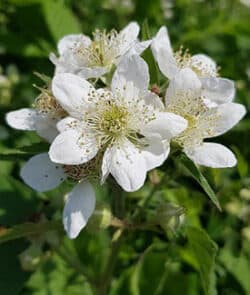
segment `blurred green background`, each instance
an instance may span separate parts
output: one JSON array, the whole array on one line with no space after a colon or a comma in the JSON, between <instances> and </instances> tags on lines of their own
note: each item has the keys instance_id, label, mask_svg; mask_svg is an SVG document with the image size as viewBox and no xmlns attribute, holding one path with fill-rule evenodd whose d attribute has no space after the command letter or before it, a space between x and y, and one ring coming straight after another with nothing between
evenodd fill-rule
<instances>
[{"instance_id":1,"label":"blurred green background","mask_svg":"<svg viewBox=\"0 0 250 295\"><path fill-rule=\"evenodd\" d=\"M31 85L35 84L42 86L41 81L32 73L37 72L52 76L54 69L48 58L49 52L56 52L56 45L59 39L66 34L83 32L88 35L96 28L121 29L130 21L135 20L142 26L147 20L150 36L154 35L162 24L168 26L173 45L176 50L182 45L193 53L203 52L214 58L221 68L220 75L236 81L237 93L236 101L243 103L250 110L250 0L242 0L118 0L0 0L0 153L5 154L14 149L40 141L34 133L13 130L6 126L4 119L6 111L31 106L39 91ZM159 173L166 173L167 181L156 188L147 213L150 214L161 200L172 202L186 209L185 222L206 231L219 247L213 269L210 269L216 247L210 239L205 240L205 255L197 259L193 253L199 246L188 242L180 227L175 234L165 236L149 232L128 232L124 235L117 261L110 267L114 270L112 283L108 294L149 295L194 295L203 294L202 285L208 294L231 295L250 295L250 179L249 170L250 148L250 119L248 114L239 125L222 137L215 139L230 147L238 155L238 168L220 170L204 169L203 171L220 200L222 212L218 211L204 193L202 189L174 159L170 159ZM94 294L82 273L87 274L97 287L100 282L99 277L105 267L109 253L113 231L105 230L98 231L84 230L76 240L72 241L62 237L60 249L53 250L50 244L58 244L56 236L46 238L50 243L44 242L39 236L33 241L21 239L0 245L0 295L7 295L62 295ZM36 193L23 184L19 177L19 171L22 161L8 161L0 154L0 233L7 227L29 221L35 222L44 218L59 219L61 215L63 187L47 194ZM150 180L143 190L132 194L126 204L128 211L153 188L154 182ZM109 192L105 186L99 192L99 199L110 203ZM31 245L35 248L29 254L34 258L32 262L19 255ZM41 242L43 247L34 247Z\"/></svg>"}]
</instances>

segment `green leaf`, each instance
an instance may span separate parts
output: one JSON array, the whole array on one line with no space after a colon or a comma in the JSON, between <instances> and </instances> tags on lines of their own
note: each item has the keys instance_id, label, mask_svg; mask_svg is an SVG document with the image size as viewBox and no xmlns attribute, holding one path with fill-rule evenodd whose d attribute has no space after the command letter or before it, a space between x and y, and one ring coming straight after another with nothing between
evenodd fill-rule
<instances>
[{"instance_id":1,"label":"green leaf","mask_svg":"<svg viewBox=\"0 0 250 295\"><path fill-rule=\"evenodd\" d=\"M26 284L24 290L27 291L21 294L46 295L50 294L57 295L61 294L68 295L93 295L91 288L82 275L74 269L57 253L53 253L47 261L45 260L31 276ZM70 253L67 254L70 255Z\"/></svg>"},{"instance_id":2,"label":"green leaf","mask_svg":"<svg viewBox=\"0 0 250 295\"><path fill-rule=\"evenodd\" d=\"M79 33L81 32L81 28L80 24L77 19L69 8L65 5L64 5L62 1L54 0L56 1L45 0L40 2L43 6L43 9L45 20L49 28L51 35L56 43L59 39L68 34Z\"/></svg>"},{"instance_id":3,"label":"green leaf","mask_svg":"<svg viewBox=\"0 0 250 295\"><path fill-rule=\"evenodd\" d=\"M30 145L20 147L19 150L23 152L34 154L36 154L48 151L49 148L49 144L46 142L37 142L39 143L34 143Z\"/></svg>"},{"instance_id":4,"label":"green leaf","mask_svg":"<svg viewBox=\"0 0 250 295\"><path fill-rule=\"evenodd\" d=\"M27 160L34 155L30 153L23 153L17 152L19 153L12 152L14 153L0 154L0 161L13 161L15 162L19 160Z\"/></svg>"},{"instance_id":5,"label":"green leaf","mask_svg":"<svg viewBox=\"0 0 250 295\"><path fill-rule=\"evenodd\" d=\"M0 262L1 260L0 267L0 294L16 295L20 294L22 288L26 280L28 279L29 275L28 273L23 271L18 260L17 256L24 250L26 246L24 241L16 241L14 242L10 242L6 244L0 246Z\"/></svg>"},{"instance_id":6,"label":"green leaf","mask_svg":"<svg viewBox=\"0 0 250 295\"><path fill-rule=\"evenodd\" d=\"M198 168L186 155L182 154L181 153L180 159L185 168L187 169L189 173L201 186L205 192L211 200L216 206L221 212L221 208L218 200L213 190L209 184L207 180L203 175Z\"/></svg>"},{"instance_id":7,"label":"green leaf","mask_svg":"<svg viewBox=\"0 0 250 295\"><path fill-rule=\"evenodd\" d=\"M241 253L238 257L234 256L229 249L224 248L220 251L219 260L223 263L225 267L237 280L241 285L245 291L246 295L250 295L250 279L249 281L250 267L249 258L245 255Z\"/></svg>"},{"instance_id":8,"label":"green leaf","mask_svg":"<svg viewBox=\"0 0 250 295\"><path fill-rule=\"evenodd\" d=\"M13 240L25 237L30 237L38 235L43 234L48 231L55 230L63 231L63 229L60 221L50 221L52 222L32 223L26 223L14 226L11 228L1 228L0 231L0 244Z\"/></svg>"},{"instance_id":9,"label":"green leaf","mask_svg":"<svg viewBox=\"0 0 250 295\"><path fill-rule=\"evenodd\" d=\"M199 270L201 278L203 288L206 295L216 295L217 293L215 285L215 275L214 271L215 265L215 258L218 248L214 241L210 238L206 232L198 228L194 227L186 227L186 231L191 252L197 263Z\"/></svg>"},{"instance_id":10,"label":"green leaf","mask_svg":"<svg viewBox=\"0 0 250 295\"><path fill-rule=\"evenodd\" d=\"M248 172L248 162L244 157L242 153L240 151L235 145L233 148L234 153L235 152L237 159L237 168L239 173L242 178L247 176Z\"/></svg>"},{"instance_id":11,"label":"green leaf","mask_svg":"<svg viewBox=\"0 0 250 295\"><path fill-rule=\"evenodd\" d=\"M143 57L148 64L149 68L150 76L150 83L153 84L157 84L159 87L159 72L158 67L151 51L150 48L148 48L144 51L143 56ZM152 36L151 36L147 20L144 20L141 31L142 31L142 40L147 40L151 39Z\"/></svg>"},{"instance_id":12,"label":"green leaf","mask_svg":"<svg viewBox=\"0 0 250 295\"><path fill-rule=\"evenodd\" d=\"M13 150L9 149L1 149L0 160L5 161L10 161L27 160L34 155L37 154L41 153L46 152L48 151L49 147L48 143L44 142L39 142L27 146L23 146Z\"/></svg>"},{"instance_id":13,"label":"green leaf","mask_svg":"<svg viewBox=\"0 0 250 295\"><path fill-rule=\"evenodd\" d=\"M37 197L37 193L26 186L26 185L10 176L11 175L5 175L1 173L0 176L0 224L3 226L9 226L24 222L28 220L38 209L40 202Z\"/></svg>"}]
</instances>

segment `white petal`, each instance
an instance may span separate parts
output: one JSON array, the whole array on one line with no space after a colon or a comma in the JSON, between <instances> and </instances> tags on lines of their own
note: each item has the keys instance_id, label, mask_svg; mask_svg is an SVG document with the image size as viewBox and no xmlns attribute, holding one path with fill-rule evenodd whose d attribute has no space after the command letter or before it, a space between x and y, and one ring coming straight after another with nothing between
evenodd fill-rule
<instances>
[{"instance_id":1,"label":"white petal","mask_svg":"<svg viewBox=\"0 0 250 295\"><path fill-rule=\"evenodd\" d=\"M119 88L111 89L115 92L113 92L117 97L121 97L125 99L127 103L132 103L136 101L138 101L139 98L144 95L144 90L142 94L141 94L139 89L136 87L132 81L126 81L124 77L120 76L119 79ZM98 92L100 91L98 88Z\"/></svg>"},{"instance_id":2,"label":"white petal","mask_svg":"<svg viewBox=\"0 0 250 295\"><path fill-rule=\"evenodd\" d=\"M130 22L124 29L120 31L120 35L121 33L124 37L125 38L129 40L136 40L137 36L138 38L139 30L140 30L139 26L137 22Z\"/></svg>"},{"instance_id":3,"label":"white petal","mask_svg":"<svg viewBox=\"0 0 250 295\"><path fill-rule=\"evenodd\" d=\"M149 74L148 67L146 63L141 57L137 55L132 55L134 56L128 56L122 59L122 60L119 64L114 74L111 87L113 92L117 91L117 89L123 89L124 85L128 82L133 82L134 86L142 91L146 90L148 89L149 79Z\"/></svg>"},{"instance_id":4,"label":"white petal","mask_svg":"<svg viewBox=\"0 0 250 295\"><path fill-rule=\"evenodd\" d=\"M150 40L146 40L148 41L141 41L143 42L136 41L134 44L128 51L125 55L125 56L134 55L141 55L141 53L147 49L150 45L152 41ZM118 60L121 61L121 60L122 59Z\"/></svg>"},{"instance_id":5,"label":"white petal","mask_svg":"<svg viewBox=\"0 0 250 295\"><path fill-rule=\"evenodd\" d=\"M187 68L180 70L176 76L171 80L168 88L166 92L166 98L165 96L166 102L165 100L166 106L172 99L174 104L175 98L176 96L180 96L180 94L191 93L193 93L195 96L197 92L201 91L201 83L198 77L191 69ZM183 95L183 99L185 99L185 95Z\"/></svg>"},{"instance_id":6,"label":"white petal","mask_svg":"<svg viewBox=\"0 0 250 295\"><path fill-rule=\"evenodd\" d=\"M82 111L85 106L89 104L87 100L90 88L94 89L93 88L90 83L83 79L75 75L68 73L63 74L59 74L54 77L52 81L52 90L53 94L62 107L71 115L74 117L82 116Z\"/></svg>"},{"instance_id":7,"label":"white petal","mask_svg":"<svg viewBox=\"0 0 250 295\"><path fill-rule=\"evenodd\" d=\"M185 149L185 152L190 159L197 164L214 168L218 168L231 167L235 166L237 163L237 161L234 155L229 149L224 146L220 144L214 143L209 143L205 142L200 146L198 146L192 149Z\"/></svg>"},{"instance_id":8,"label":"white petal","mask_svg":"<svg viewBox=\"0 0 250 295\"><path fill-rule=\"evenodd\" d=\"M222 134L226 132L236 125L244 116L246 113L246 109L243 105L235 103L225 103L227 104L222 104L215 108L210 111L214 111L216 115L217 120L216 118L215 124L211 138L212 137L217 136Z\"/></svg>"},{"instance_id":9,"label":"white petal","mask_svg":"<svg viewBox=\"0 0 250 295\"><path fill-rule=\"evenodd\" d=\"M102 185L106 180L110 173L111 159L111 155L112 157L111 153L112 149L111 148L107 148L103 156L101 171L102 171L101 182Z\"/></svg>"},{"instance_id":10,"label":"white petal","mask_svg":"<svg viewBox=\"0 0 250 295\"><path fill-rule=\"evenodd\" d=\"M120 47L120 55L126 54L127 49L128 51L132 44L133 45L137 38L140 30L139 25L135 22L131 22L121 31L120 32L120 36L121 36L123 41Z\"/></svg>"},{"instance_id":11,"label":"white petal","mask_svg":"<svg viewBox=\"0 0 250 295\"><path fill-rule=\"evenodd\" d=\"M58 131L61 133L66 131L72 129L72 127L77 129L80 125L80 121L74 118L70 117L67 117L63 119L58 122L56 126Z\"/></svg>"},{"instance_id":12,"label":"white petal","mask_svg":"<svg viewBox=\"0 0 250 295\"><path fill-rule=\"evenodd\" d=\"M83 181L75 186L73 190L68 194L67 198L63 212L63 222L65 230L69 238L73 239L77 237L80 232L86 225L95 208L95 193L92 185L88 182Z\"/></svg>"},{"instance_id":13,"label":"white petal","mask_svg":"<svg viewBox=\"0 0 250 295\"><path fill-rule=\"evenodd\" d=\"M188 123L187 122L184 118L178 115L172 113L166 112L159 112L155 114L157 118L151 121L147 124L142 127L141 133L145 136L151 138L156 138L160 140L168 139L168 140L176 136L186 129Z\"/></svg>"},{"instance_id":14,"label":"white petal","mask_svg":"<svg viewBox=\"0 0 250 295\"><path fill-rule=\"evenodd\" d=\"M147 49L150 45L152 41L150 40L145 40L147 41L137 42L135 43L134 48L135 54L141 55L141 53Z\"/></svg>"},{"instance_id":15,"label":"white petal","mask_svg":"<svg viewBox=\"0 0 250 295\"><path fill-rule=\"evenodd\" d=\"M37 118L37 114L36 110L28 108L24 108L14 111L12 111L6 114L6 120L7 124L13 128L21 130L29 130L31 131L36 130L35 123Z\"/></svg>"},{"instance_id":16,"label":"white petal","mask_svg":"<svg viewBox=\"0 0 250 295\"><path fill-rule=\"evenodd\" d=\"M48 191L57 187L62 182L66 179L66 175L64 173L62 166L51 162L47 153L43 153L35 156L29 159L24 165L21 170L20 174L23 181L35 190L41 192Z\"/></svg>"},{"instance_id":17,"label":"white petal","mask_svg":"<svg viewBox=\"0 0 250 295\"><path fill-rule=\"evenodd\" d=\"M98 78L103 75L108 71L108 69L104 67L94 67L92 68L86 67L84 63L82 63L78 60L76 55L75 55L70 51L66 51L65 53L58 58L52 53L51 53L49 57L51 62L56 66L56 69L55 74L69 73L74 74L85 79L94 78Z\"/></svg>"},{"instance_id":18,"label":"white petal","mask_svg":"<svg viewBox=\"0 0 250 295\"><path fill-rule=\"evenodd\" d=\"M202 96L206 99L217 104L220 104L230 102L234 99L235 93L235 87L234 82L228 79L222 78L216 78L210 77L208 78L200 78L202 85L203 90L202 92Z\"/></svg>"},{"instance_id":19,"label":"white petal","mask_svg":"<svg viewBox=\"0 0 250 295\"><path fill-rule=\"evenodd\" d=\"M175 58L174 58L167 29L166 27L161 27L160 29L154 38L152 42L151 47L154 57L156 60L161 71L164 75L170 79L172 79L177 73L179 69L176 62Z\"/></svg>"},{"instance_id":20,"label":"white petal","mask_svg":"<svg viewBox=\"0 0 250 295\"><path fill-rule=\"evenodd\" d=\"M168 141L163 141L165 142L159 141L154 141L156 140L149 142L149 146L141 150L141 155L142 154L145 160L147 168L148 171L153 169L162 165L167 158L169 154L170 150L170 146Z\"/></svg>"},{"instance_id":21,"label":"white petal","mask_svg":"<svg viewBox=\"0 0 250 295\"><path fill-rule=\"evenodd\" d=\"M164 108L164 105L162 101L159 97L159 96L154 93L150 91L147 91L144 96L143 99L144 100L146 104L151 105L155 108L161 110L165 109Z\"/></svg>"},{"instance_id":22,"label":"white petal","mask_svg":"<svg viewBox=\"0 0 250 295\"><path fill-rule=\"evenodd\" d=\"M86 47L90 45L91 41L92 40L88 37L82 34L71 34L63 37L63 38L59 40L58 45L58 51L61 56L65 51L66 51L71 49L79 42L85 45Z\"/></svg>"},{"instance_id":23,"label":"white petal","mask_svg":"<svg viewBox=\"0 0 250 295\"><path fill-rule=\"evenodd\" d=\"M204 54L196 54L191 57L192 67L196 68L197 70L201 72L204 71L206 76L208 77L212 76L216 76L217 72L217 66L215 62L208 56ZM204 77L204 74L203 75Z\"/></svg>"},{"instance_id":24,"label":"white petal","mask_svg":"<svg viewBox=\"0 0 250 295\"><path fill-rule=\"evenodd\" d=\"M58 163L69 165L75 165L85 163L92 159L96 154L98 150L94 140L83 136L83 135L76 130L69 130L59 134L52 143L50 147L49 154L50 158L53 162Z\"/></svg>"},{"instance_id":25,"label":"white petal","mask_svg":"<svg viewBox=\"0 0 250 295\"><path fill-rule=\"evenodd\" d=\"M91 68L85 67L79 67L79 69L74 73L81 77L85 79L94 78L98 78L102 76L103 75L108 72L108 69L104 67L95 67Z\"/></svg>"},{"instance_id":26,"label":"white petal","mask_svg":"<svg viewBox=\"0 0 250 295\"><path fill-rule=\"evenodd\" d=\"M162 26L159 30L154 38L153 37L152 45L151 45L153 50L156 51L162 48L169 52L169 53L173 54L173 50L172 49L170 40L167 27L166 26Z\"/></svg>"},{"instance_id":27,"label":"white petal","mask_svg":"<svg viewBox=\"0 0 250 295\"><path fill-rule=\"evenodd\" d=\"M47 115L42 115L40 114L37 118L36 123L35 121L36 130L39 136L40 136L49 142L52 142L58 134L58 131L56 127L57 120Z\"/></svg>"},{"instance_id":28,"label":"white petal","mask_svg":"<svg viewBox=\"0 0 250 295\"><path fill-rule=\"evenodd\" d=\"M105 159L106 163L109 163L109 167L105 171L109 171L123 189L128 192L135 191L142 187L145 181L147 169L144 157L142 155L138 149L128 140L124 140L124 141L118 148L115 145L107 149L105 153Z\"/></svg>"},{"instance_id":29,"label":"white petal","mask_svg":"<svg viewBox=\"0 0 250 295\"><path fill-rule=\"evenodd\" d=\"M218 104L208 99L204 98L203 101L205 104L209 109L214 108L218 106Z\"/></svg>"},{"instance_id":30,"label":"white petal","mask_svg":"<svg viewBox=\"0 0 250 295\"><path fill-rule=\"evenodd\" d=\"M63 73L72 73L77 74L78 70L78 65L74 55L73 55L71 51L66 51L65 53L58 57L54 54L52 52L49 56L50 61L56 66L55 73L55 75Z\"/></svg>"}]
</instances>

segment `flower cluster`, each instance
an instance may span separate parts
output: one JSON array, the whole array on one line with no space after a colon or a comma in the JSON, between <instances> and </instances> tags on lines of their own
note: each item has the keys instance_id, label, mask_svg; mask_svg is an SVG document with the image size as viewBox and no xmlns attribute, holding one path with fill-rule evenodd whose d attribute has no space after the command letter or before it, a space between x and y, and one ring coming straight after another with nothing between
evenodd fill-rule
<instances>
[{"instance_id":1,"label":"flower cluster","mask_svg":"<svg viewBox=\"0 0 250 295\"><path fill-rule=\"evenodd\" d=\"M104 183L110 174L125 191L130 192L137 190L143 186L148 171L160 166L165 162L169 154L171 142L184 151L189 158L197 164L215 168L236 166L236 158L230 150L221 144L208 142L203 140L223 134L234 126L245 114L245 107L233 102L235 91L234 83L230 80L219 77L218 68L214 61L204 54L191 55L188 51L181 49L176 52L172 50L166 27L162 27L153 39L142 42L138 40L139 28L138 23L132 22L120 32L96 30L92 39L82 34L65 36L58 43L58 56L51 54L50 58L55 66L55 74L51 81L42 89L32 108L26 108L8 113L6 119L11 127L23 130L34 130L50 144L49 152L33 156L21 169L21 178L36 191L47 191L56 187L66 179L70 179L76 182L76 186L67 196L63 214L63 221L66 232L70 238L75 238L86 224L95 208L95 194L92 181ZM140 54L150 46L160 70L168 83L164 99L148 89L150 80L148 65Z\"/></svg>"}]
</instances>

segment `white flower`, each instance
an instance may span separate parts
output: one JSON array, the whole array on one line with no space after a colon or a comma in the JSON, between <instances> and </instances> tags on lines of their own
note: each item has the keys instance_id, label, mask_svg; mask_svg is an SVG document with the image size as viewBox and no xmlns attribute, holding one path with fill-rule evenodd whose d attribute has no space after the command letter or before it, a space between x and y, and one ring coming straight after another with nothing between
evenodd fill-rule
<instances>
[{"instance_id":1,"label":"white flower","mask_svg":"<svg viewBox=\"0 0 250 295\"><path fill-rule=\"evenodd\" d=\"M218 77L218 72L216 63L209 57L203 54L198 54L191 56L188 51L184 51L181 49L174 53L172 49L167 29L164 25L160 29L152 41L151 45L152 51L162 73L170 80L174 78L182 68L189 68L193 70L199 78L202 86L202 94L204 101L208 107L213 107L223 103L230 102L234 99L235 93L235 89L234 82L228 79Z\"/></svg>"},{"instance_id":2,"label":"white flower","mask_svg":"<svg viewBox=\"0 0 250 295\"><path fill-rule=\"evenodd\" d=\"M64 166L51 162L47 153L43 153L33 157L21 168L21 176L25 183L37 191L44 192L55 188L61 184L67 177L79 182L72 191L68 194L63 213L63 221L65 230L70 238L75 238L86 224L94 210L95 204L95 193L88 179L92 177L94 172L93 161L87 165L73 166ZM35 109L25 108L15 111L9 112L6 116L6 122L12 127L21 130L31 130L36 131L42 137L50 142L59 134L55 124L61 119L66 116L66 113L49 92L44 90L35 101Z\"/></svg>"},{"instance_id":3,"label":"white flower","mask_svg":"<svg viewBox=\"0 0 250 295\"><path fill-rule=\"evenodd\" d=\"M215 168L230 167L236 165L236 159L233 153L223 145L215 143L203 142L204 139L214 137L223 134L239 122L245 114L246 111L243 105L229 102L210 108L204 103L202 96L202 84L195 73L191 70L187 68L179 71L179 73L171 80L166 93L165 102L167 111L173 112L185 118L188 122L188 127L179 135L173 139L178 144L182 147L187 156L196 163L202 165Z\"/></svg>"},{"instance_id":4,"label":"white flower","mask_svg":"<svg viewBox=\"0 0 250 295\"><path fill-rule=\"evenodd\" d=\"M68 177L76 176L77 170L79 174L78 176L82 177L82 173L87 173L83 170L89 170L89 167L77 166L64 166L51 162L47 153L43 153L35 156L28 160L22 168L21 171L21 176L25 183L37 191L43 192L48 191L57 187ZM81 180L67 196L63 212L63 221L64 227L70 239L71 238L75 238L83 228L84 228L93 212L95 207L95 192L87 177Z\"/></svg>"},{"instance_id":5,"label":"white flower","mask_svg":"<svg viewBox=\"0 0 250 295\"><path fill-rule=\"evenodd\" d=\"M67 35L59 41L58 45L59 59L53 54L49 55L51 60L56 66L56 73L73 73L81 76L86 79L91 78L97 78L110 71L113 65L117 65L124 55L133 54L140 54L150 45L150 41L139 42L137 39L139 32L139 27L136 22L132 22L118 33L117 31L113 30L108 33L104 30L96 30L93 34L93 40L83 34L73 35Z\"/></svg>"},{"instance_id":6,"label":"white flower","mask_svg":"<svg viewBox=\"0 0 250 295\"><path fill-rule=\"evenodd\" d=\"M64 119L57 124L58 130L61 132L52 143L49 153L50 157L53 162L71 165L76 165L88 162L98 154L103 154L102 169L102 182L111 173L118 183L127 191L133 191L139 189L144 183L147 171L162 164L168 156L169 150L169 142L172 137L177 135L187 127L187 121L178 115L162 111L164 107L158 96L148 91L149 76L147 64L137 54L126 58L120 63L112 79L111 90L103 89L95 90L91 84L78 76L69 73L55 75L52 84L52 91L58 101L71 117Z\"/></svg>"},{"instance_id":7,"label":"white flower","mask_svg":"<svg viewBox=\"0 0 250 295\"><path fill-rule=\"evenodd\" d=\"M9 126L16 129L22 130L37 131L38 135L50 142L55 138L58 133L56 126L57 122L67 115L66 113L53 97L51 93L47 90L44 90L37 98L34 104L35 108L24 108L14 111L12 111L6 114L6 120Z\"/></svg>"}]
</instances>

